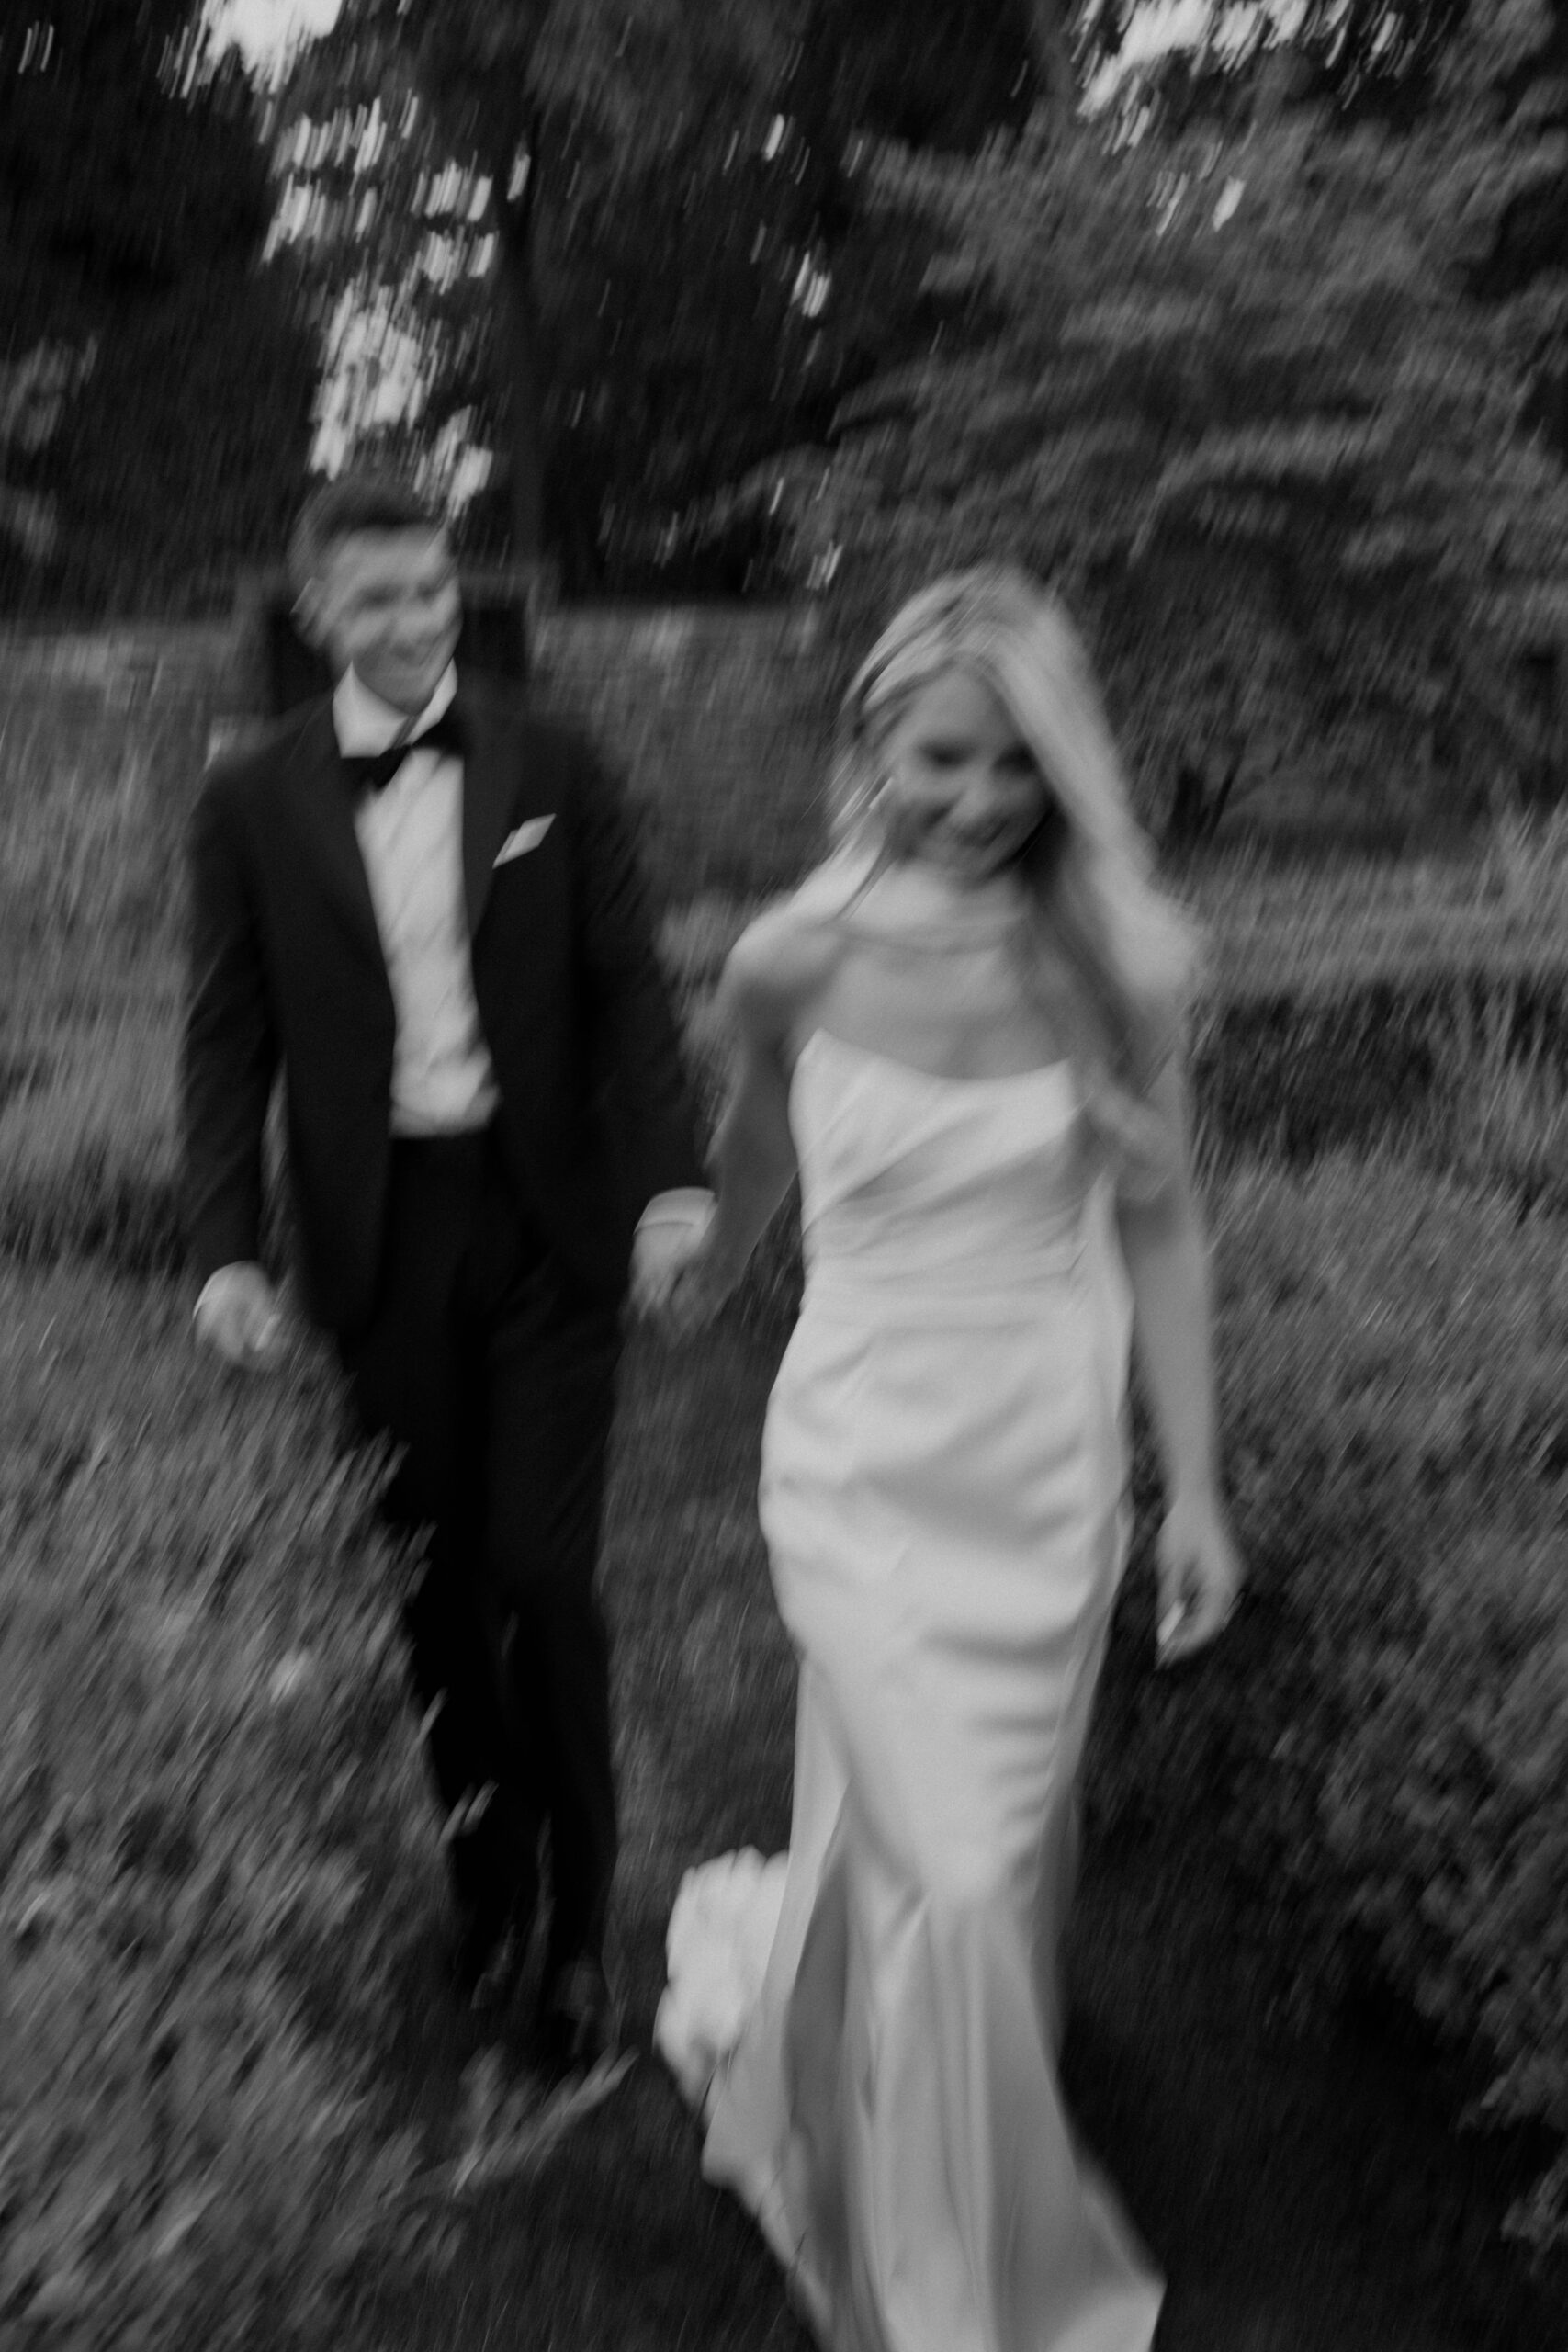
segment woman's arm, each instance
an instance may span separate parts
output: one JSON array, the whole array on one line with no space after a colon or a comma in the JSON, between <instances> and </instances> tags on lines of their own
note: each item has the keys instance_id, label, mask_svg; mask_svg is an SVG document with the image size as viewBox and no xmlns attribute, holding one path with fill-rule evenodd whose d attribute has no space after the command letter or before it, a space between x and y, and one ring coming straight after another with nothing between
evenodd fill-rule
<instances>
[{"instance_id":1,"label":"woman's arm","mask_svg":"<svg viewBox=\"0 0 1568 2352\"><path fill-rule=\"evenodd\" d=\"M1211 1306L1206 1242L1190 1178L1187 1084L1179 1061L1172 1061L1156 1080L1149 1098L1166 1121L1175 1148L1173 1172L1156 1197L1118 1201L1120 1238L1132 1288L1138 1361L1152 1413L1165 1480L1167 1510L1159 1542L1161 1657L1172 1660L1201 1645L1221 1629L1239 1590L1243 1572L1225 1521L1217 1457Z\"/></svg>"},{"instance_id":2,"label":"woman's arm","mask_svg":"<svg viewBox=\"0 0 1568 2352\"><path fill-rule=\"evenodd\" d=\"M797 1170L789 1118L789 1086L804 1008L819 989L831 953L824 942L797 929L783 912L759 919L731 951L720 986L719 1010L737 1046L732 1087L716 1135L712 1159L716 1206L702 1241L675 1277L670 1309L678 1329L705 1319L735 1285Z\"/></svg>"},{"instance_id":3,"label":"woman's arm","mask_svg":"<svg viewBox=\"0 0 1568 2352\"><path fill-rule=\"evenodd\" d=\"M717 1203L705 1246L715 1273L736 1283L795 1175L797 1162L787 1114L791 1063L789 1029L773 975L750 959L731 956L720 1001L738 1046L732 1088L715 1137L713 1165Z\"/></svg>"},{"instance_id":4,"label":"woman's arm","mask_svg":"<svg viewBox=\"0 0 1568 2352\"><path fill-rule=\"evenodd\" d=\"M1117 1213L1122 1249L1132 1285L1138 1360L1153 1414L1168 1497L1213 1494L1218 1489L1207 1250L1190 1174L1186 1080L1179 1065L1172 1061L1155 1082L1149 1096L1173 1139L1175 1167L1161 1190L1151 1199L1118 1197Z\"/></svg>"}]
</instances>

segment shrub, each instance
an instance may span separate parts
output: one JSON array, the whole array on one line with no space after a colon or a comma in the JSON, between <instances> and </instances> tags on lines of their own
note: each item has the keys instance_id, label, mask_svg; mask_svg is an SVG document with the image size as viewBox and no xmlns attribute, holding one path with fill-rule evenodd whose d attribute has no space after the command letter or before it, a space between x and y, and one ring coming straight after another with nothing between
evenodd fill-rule
<instances>
[{"instance_id":1,"label":"shrub","mask_svg":"<svg viewBox=\"0 0 1568 2352\"><path fill-rule=\"evenodd\" d=\"M75 2346L243 2347L334 2339L370 2263L384 2276L439 2256L418 2196L419 2146L387 2123L367 2090L367 2062L393 2027L389 1970L437 1867L416 1845L423 1817L390 1664L389 1564L367 1520L375 1470L333 1452L330 1389L308 1351L288 1382L235 1387L196 1361L180 1295L107 1283L101 1273L7 1278L0 1333L0 1404L11 1439L0 1480L7 1561L0 1645L0 2330L49 2322Z\"/></svg>"},{"instance_id":2,"label":"shrub","mask_svg":"<svg viewBox=\"0 0 1568 2352\"><path fill-rule=\"evenodd\" d=\"M1085 623L1123 730L1141 800L1175 838L1198 840L1249 794L1319 833L1420 839L1536 786L1553 756L1519 675L1531 646L1561 639L1567 490L1560 459L1526 421L1545 279L1492 277L1506 220L1529 201L1561 205L1562 140L1551 110L1518 102L1532 70L1545 70L1548 10L1495 0L1464 8L1448 71L1398 140L1320 101L1227 119L1207 108L1124 141L1081 123L1074 135L995 145L976 159L873 153L863 166L887 200L922 209L952 240L938 277L969 319L845 403L831 457L805 451L760 469L850 636L937 571L1006 552L1058 582Z\"/></svg>"},{"instance_id":3,"label":"shrub","mask_svg":"<svg viewBox=\"0 0 1568 2352\"><path fill-rule=\"evenodd\" d=\"M1386 1153L1363 1161L1338 1154L1304 1171L1238 1169L1216 1202L1214 1229L1227 1472L1252 1587L1239 1622L1202 1668L1171 1679L1146 1674L1146 1559L1137 1561L1096 1730L1089 1790L1102 1835L1168 1834L1172 1804L1217 1826L1256 1930L1286 1963L1306 2005L1367 1981L1433 2026L1478 2074L1487 2119L1541 2126L1553 2145L1568 2125L1568 1941L1555 1894L1568 1879L1561 1768L1568 1741L1568 1595L1556 1574L1568 1484L1568 1270L1558 1225ZM1542 2248L1568 2236L1561 2163L1517 2207L1511 2225ZM1144 1501L1155 1499L1146 1443L1136 1466Z\"/></svg>"},{"instance_id":4,"label":"shrub","mask_svg":"<svg viewBox=\"0 0 1568 2352\"><path fill-rule=\"evenodd\" d=\"M24 685L0 710L0 970L7 989L62 1011L100 1004L129 978L141 989L149 958L167 957L179 920L180 833L199 768L206 707L186 696L164 695L131 709L72 689L67 680L52 695L46 687Z\"/></svg>"},{"instance_id":5,"label":"shrub","mask_svg":"<svg viewBox=\"0 0 1568 2352\"><path fill-rule=\"evenodd\" d=\"M1559 1214L1568 1209L1568 1055L1562 1048L1568 997L1564 992L1501 988L1454 993L1429 1025L1437 1083L1417 1133L1423 1156L1473 1182L1500 1184L1528 1207L1538 1204Z\"/></svg>"},{"instance_id":6,"label":"shrub","mask_svg":"<svg viewBox=\"0 0 1568 2352\"><path fill-rule=\"evenodd\" d=\"M1479 1523L1457 1532L1432 1580L1429 1613L1416 1642L1369 1661L1363 1709L1328 1771L1323 1812L1329 1849L1350 1887L1348 1916L1388 1979L1449 2040L1478 2039L1489 2055L1489 2077L1480 2112L1498 2123L1546 2126L1560 2151L1510 2216L1509 2230L1539 2248L1568 2246L1568 1926L1562 1894L1568 1882L1568 1611L1562 1590L1562 1498L1568 1459L1568 1421L1542 1442L1558 1487L1557 1525L1549 1532Z\"/></svg>"},{"instance_id":7,"label":"shrub","mask_svg":"<svg viewBox=\"0 0 1568 2352\"><path fill-rule=\"evenodd\" d=\"M1346 983L1335 995L1315 989L1207 1004L1201 1011L1194 1058L1198 1106L1208 1146L1221 1153L1303 1163L1333 1149L1407 1141L1429 1166L1513 1192L1524 1204L1563 1205L1563 1072L1568 1069L1568 991L1560 977L1450 969Z\"/></svg>"},{"instance_id":8,"label":"shrub","mask_svg":"<svg viewBox=\"0 0 1568 2352\"><path fill-rule=\"evenodd\" d=\"M116 1017L45 1033L17 1057L10 1097L0 1104L0 1252L16 1261L49 1262L67 1257L98 1256L126 1272L168 1272L179 1267L184 1256L175 1095L178 1046L174 1014L155 1005L149 1012L129 1009Z\"/></svg>"}]
</instances>

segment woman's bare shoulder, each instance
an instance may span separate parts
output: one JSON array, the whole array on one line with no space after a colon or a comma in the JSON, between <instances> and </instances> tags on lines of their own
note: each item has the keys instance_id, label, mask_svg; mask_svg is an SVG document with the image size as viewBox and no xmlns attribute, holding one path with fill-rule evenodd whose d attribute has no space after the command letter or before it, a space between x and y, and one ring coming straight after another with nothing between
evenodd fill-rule
<instances>
[{"instance_id":1,"label":"woman's bare shoulder","mask_svg":"<svg viewBox=\"0 0 1568 2352\"><path fill-rule=\"evenodd\" d=\"M721 990L727 1006L744 1028L782 1035L794 1030L834 975L845 948L842 936L808 888L769 907L755 918L737 942L726 964Z\"/></svg>"}]
</instances>

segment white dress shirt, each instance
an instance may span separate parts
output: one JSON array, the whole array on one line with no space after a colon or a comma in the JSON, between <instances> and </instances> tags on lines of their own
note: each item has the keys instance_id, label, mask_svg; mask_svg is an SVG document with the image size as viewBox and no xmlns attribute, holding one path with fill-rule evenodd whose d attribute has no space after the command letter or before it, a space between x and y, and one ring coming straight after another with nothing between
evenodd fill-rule
<instances>
[{"instance_id":1,"label":"white dress shirt","mask_svg":"<svg viewBox=\"0 0 1568 2352\"><path fill-rule=\"evenodd\" d=\"M499 1095L474 997L461 857L462 761L452 752L413 752L378 794L366 794L355 815L398 1016L389 1123L395 1135L429 1135L484 1125L494 1112ZM456 671L450 666L411 728L406 717L367 688L351 667L340 680L333 700L339 749L354 753L380 752L404 731L415 737L446 712L457 692ZM705 1226L713 1197L705 1188L682 1188L655 1196L643 1212L639 1230L683 1233Z\"/></svg>"},{"instance_id":2,"label":"white dress shirt","mask_svg":"<svg viewBox=\"0 0 1568 2352\"><path fill-rule=\"evenodd\" d=\"M380 792L364 796L355 820L393 997L396 1023L389 1125L397 1136L426 1136L483 1127L500 1099L474 994L461 853L462 760L443 750L412 752ZM351 667L340 679L333 699L339 749L355 754L380 752L404 732L416 735L443 714L456 695L456 669L450 666L414 723L364 685ZM638 1261L655 1261L701 1233L713 1211L712 1194L703 1188L681 1188L652 1197L638 1222ZM197 1301L197 1320L220 1302L237 1270L224 1266L209 1277Z\"/></svg>"},{"instance_id":3,"label":"white dress shirt","mask_svg":"<svg viewBox=\"0 0 1568 2352\"><path fill-rule=\"evenodd\" d=\"M462 761L454 752L412 752L380 792L364 794L354 815L397 1015L389 1120L392 1133L414 1137L483 1127L495 1111L499 1094L475 1000L462 869ZM450 665L414 723L369 690L350 667L333 692L333 716L339 748L347 754L371 754L386 749L402 733L416 735L446 711L456 694L456 672Z\"/></svg>"}]
</instances>

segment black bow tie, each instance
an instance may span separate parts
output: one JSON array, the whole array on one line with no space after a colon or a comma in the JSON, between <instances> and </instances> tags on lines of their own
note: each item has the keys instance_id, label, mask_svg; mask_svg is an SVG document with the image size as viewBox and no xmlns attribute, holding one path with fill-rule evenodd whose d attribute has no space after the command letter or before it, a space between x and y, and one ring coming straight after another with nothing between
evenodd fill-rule
<instances>
[{"instance_id":1,"label":"black bow tie","mask_svg":"<svg viewBox=\"0 0 1568 2352\"><path fill-rule=\"evenodd\" d=\"M355 795L364 792L378 793L385 787L412 752L427 750L464 754L464 730L455 706L449 706L422 734L395 742L380 752L367 754L339 752L343 771Z\"/></svg>"}]
</instances>

